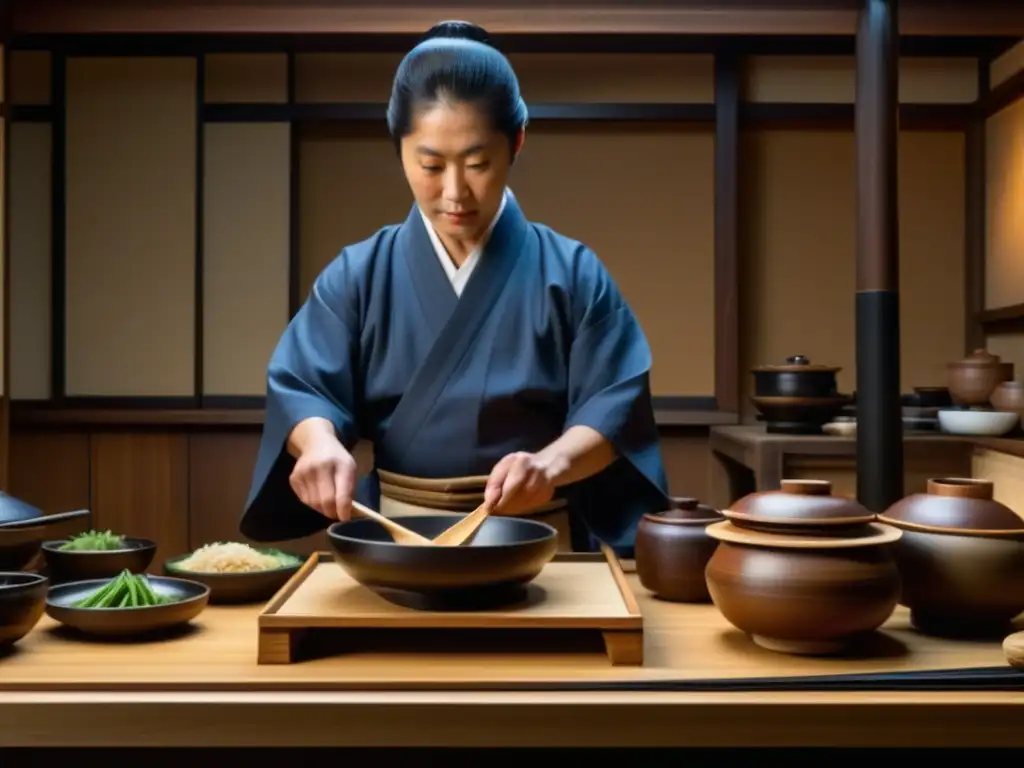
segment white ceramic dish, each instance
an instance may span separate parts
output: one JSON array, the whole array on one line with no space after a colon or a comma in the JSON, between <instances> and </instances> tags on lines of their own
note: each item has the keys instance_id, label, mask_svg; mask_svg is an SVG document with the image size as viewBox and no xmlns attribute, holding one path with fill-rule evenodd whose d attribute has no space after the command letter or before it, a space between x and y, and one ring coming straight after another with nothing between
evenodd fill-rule
<instances>
[{"instance_id":1,"label":"white ceramic dish","mask_svg":"<svg viewBox=\"0 0 1024 768\"><path fill-rule=\"evenodd\" d=\"M1011 430L1017 425L1019 418L1018 413L997 411L948 409L938 411L938 418L940 426L943 432L953 434L987 436L996 436L1005 434Z\"/></svg>"}]
</instances>

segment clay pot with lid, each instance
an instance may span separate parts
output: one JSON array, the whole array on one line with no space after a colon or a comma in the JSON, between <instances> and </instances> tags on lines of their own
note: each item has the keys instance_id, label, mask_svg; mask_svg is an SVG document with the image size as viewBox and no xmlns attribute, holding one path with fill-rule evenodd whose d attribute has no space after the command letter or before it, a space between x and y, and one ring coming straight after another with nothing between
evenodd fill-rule
<instances>
[{"instance_id":1,"label":"clay pot with lid","mask_svg":"<svg viewBox=\"0 0 1024 768\"><path fill-rule=\"evenodd\" d=\"M808 358L802 355L788 357L784 364L760 366L752 369L754 380L754 394L751 401L760 412L769 432L801 434L816 434L821 432L821 426L835 418L850 401L849 397L838 393L836 375L841 369L837 367L812 364Z\"/></svg>"},{"instance_id":2,"label":"clay pot with lid","mask_svg":"<svg viewBox=\"0 0 1024 768\"><path fill-rule=\"evenodd\" d=\"M963 360L947 363L948 388L953 402L957 405L967 407L983 407L988 405L991 397L1000 383L1013 379L1014 367L1012 363L1004 363L998 355L994 355L983 349L976 349Z\"/></svg>"},{"instance_id":3,"label":"clay pot with lid","mask_svg":"<svg viewBox=\"0 0 1024 768\"><path fill-rule=\"evenodd\" d=\"M990 402L993 408L998 411L1011 413L1024 414L1024 384L1015 380L1007 380L997 385L990 398Z\"/></svg>"},{"instance_id":4,"label":"clay pot with lid","mask_svg":"<svg viewBox=\"0 0 1024 768\"><path fill-rule=\"evenodd\" d=\"M728 520L709 526L706 533L720 542L705 571L710 597L726 619L762 647L780 652L805 655L839 654L882 625L894 611L900 594L900 577L890 547L902 536L900 530L873 522L875 516L854 501L833 496L828 481L784 480L780 491L759 492L743 498L722 513Z\"/></svg>"},{"instance_id":5,"label":"clay pot with lid","mask_svg":"<svg viewBox=\"0 0 1024 768\"><path fill-rule=\"evenodd\" d=\"M880 520L904 532L895 550L896 560L902 576L903 590L900 602L910 609L912 623L921 631L941 635L984 636L1005 631L1007 625L1024 610L1024 520L1011 509L993 498L994 486L991 481L967 478L940 478L928 480L926 493L913 494L897 502L879 516Z\"/></svg>"},{"instance_id":6,"label":"clay pot with lid","mask_svg":"<svg viewBox=\"0 0 1024 768\"><path fill-rule=\"evenodd\" d=\"M695 498L672 498L673 507L665 512L644 515L639 524L635 542L635 558L637 574L641 584L658 598L673 602L702 603L710 601L705 579L705 568L719 543L704 531L708 525L726 519L717 511L700 503Z\"/></svg>"}]
</instances>

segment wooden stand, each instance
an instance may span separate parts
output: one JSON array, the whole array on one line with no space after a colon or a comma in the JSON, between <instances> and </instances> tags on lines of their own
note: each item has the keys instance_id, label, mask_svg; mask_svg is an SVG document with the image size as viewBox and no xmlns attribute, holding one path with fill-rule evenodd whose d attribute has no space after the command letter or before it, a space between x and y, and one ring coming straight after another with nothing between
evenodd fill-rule
<instances>
[{"instance_id":1,"label":"wooden stand","mask_svg":"<svg viewBox=\"0 0 1024 768\"><path fill-rule=\"evenodd\" d=\"M607 655L613 665L643 665L643 624L638 603L612 550L605 548L602 553L558 553L529 587L534 598L498 611L432 612L399 606L354 581L326 552L314 553L274 597L258 617L258 664L289 664L297 661L297 649L304 635L317 629L343 629L480 630L481 647L487 648L487 630L562 630L600 632Z\"/></svg>"}]
</instances>

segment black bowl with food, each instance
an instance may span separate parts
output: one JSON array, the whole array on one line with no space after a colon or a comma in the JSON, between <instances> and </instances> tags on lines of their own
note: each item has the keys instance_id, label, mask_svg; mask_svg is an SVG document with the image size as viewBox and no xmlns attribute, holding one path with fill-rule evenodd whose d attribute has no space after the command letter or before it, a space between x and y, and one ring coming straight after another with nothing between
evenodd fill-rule
<instances>
[{"instance_id":1,"label":"black bowl with food","mask_svg":"<svg viewBox=\"0 0 1024 768\"><path fill-rule=\"evenodd\" d=\"M125 570L112 579L102 579L71 582L52 587L46 597L46 614L64 625L88 634L111 637L145 636L176 628L188 623L200 614L208 604L210 592L208 586L189 580L138 574Z\"/></svg>"},{"instance_id":2,"label":"black bowl with food","mask_svg":"<svg viewBox=\"0 0 1024 768\"><path fill-rule=\"evenodd\" d=\"M50 585L48 577L38 574L23 572L0 572L0 652L5 652L35 627L44 612L47 593Z\"/></svg>"},{"instance_id":3,"label":"black bowl with food","mask_svg":"<svg viewBox=\"0 0 1024 768\"><path fill-rule=\"evenodd\" d=\"M43 542L42 549L51 577L55 583L112 578L125 570L135 573L144 573L154 558L157 546L153 540L116 535L109 531L89 531L70 538Z\"/></svg>"},{"instance_id":4,"label":"black bowl with food","mask_svg":"<svg viewBox=\"0 0 1024 768\"><path fill-rule=\"evenodd\" d=\"M211 590L210 602L217 604L235 604L264 602L274 595L302 565L305 559L297 555L272 548L256 548L241 542L219 542L205 545L189 554L172 558L165 562L164 570L168 575L192 580L205 585Z\"/></svg>"},{"instance_id":5,"label":"black bowl with food","mask_svg":"<svg viewBox=\"0 0 1024 768\"><path fill-rule=\"evenodd\" d=\"M326 533L335 561L356 581L397 602L431 610L486 609L523 599L525 586L539 575L556 554L558 546L557 531L548 524L526 518L490 516L482 524L471 542L460 546L411 545L395 543L390 534L376 521L362 518L333 524ZM461 517L448 514L396 517L395 522L432 540Z\"/></svg>"}]
</instances>

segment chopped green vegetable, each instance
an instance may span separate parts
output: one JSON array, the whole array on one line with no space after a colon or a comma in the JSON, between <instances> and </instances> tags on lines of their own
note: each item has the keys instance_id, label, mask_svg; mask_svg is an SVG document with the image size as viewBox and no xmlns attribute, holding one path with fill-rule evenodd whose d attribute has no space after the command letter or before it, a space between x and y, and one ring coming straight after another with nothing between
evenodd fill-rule
<instances>
[{"instance_id":1,"label":"chopped green vegetable","mask_svg":"<svg viewBox=\"0 0 1024 768\"><path fill-rule=\"evenodd\" d=\"M87 597L75 603L75 607L84 608L133 608L155 606L175 602L174 598L158 595L152 588L145 574L134 574L125 568L119 575Z\"/></svg>"},{"instance_id":2,"label":"chopped green vegetable","mask_svg":"<svg viewBox=\"0 0 1024 768\"><path fill-rule=\"evenodd\" d=\"M125 549L125 537L113 534L110 530L104 531L91 530L84 533L76 535L71 538L59 548L64 551L105 551Z\"/></svg>"}]
</instances>

